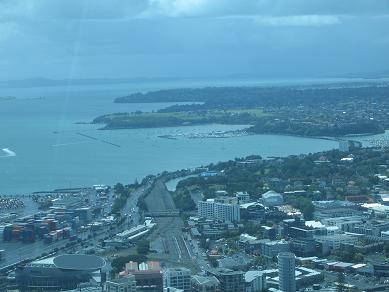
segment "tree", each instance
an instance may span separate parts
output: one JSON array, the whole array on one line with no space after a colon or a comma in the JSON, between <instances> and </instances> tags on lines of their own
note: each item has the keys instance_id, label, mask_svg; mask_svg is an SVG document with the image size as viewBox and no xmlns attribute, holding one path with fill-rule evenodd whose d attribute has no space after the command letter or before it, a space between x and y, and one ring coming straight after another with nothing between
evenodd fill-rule
<instances>
[{"instance_id":1,"label":"tree","mask_svg":"<svg viewBox=\"0 0 389 292\"><path fill-rule=\"evenodd\" d=\"M117 184L116 183L114 187L114 191L116 194L120 194L124 193L125 189L126 188L122 185L124 184L118 183Z\"/></svg>"},{"instance_id":2,"label":"tree","mask_svg":"<svg viewBox=\"0 0 389 292\"><path fill-rule=\"evenodd\" d=\"M111 265L114 271L114 272L118 273L118 272L122 271L126 263L127 263L130 261L141 263L147 260L147 257L146 257L142 255L130 255L128 256L118 257L112 260L112 261Z\"/></svg>"},{"instance_id":3,"label":"tree","mask_svg":"<svg viewBox=\"0 0 389 292\"><path fill-rule=\"evenodd\" d=\"M346 291L345 288L345 277L343 273L339 272L337 278L337 292L342 292Z\"/></svg>"},{"instance_id":4,"label":"tree","mask_svg":"<svg viewBox=\"0 0 389 292\"><path fill-rule=\"evenodd\" d=\"M150 249L150 242L146 240L144 240L140 241L137 245L137 253L140 255L147 255L149 253Z\"/></svg>"},{"instance_id":5,"label":"tree","mask_svg":"<svg viewBox=\"0 0 389 292\"><path fill-rule=\"evenodd\" d=\"M389 242L386 242L384 248L385 257L388 258L389 258Z\"/></svg>"},{"instance_id":6,"label":"tree","mask_svg":"<svg viewBox=\"0 0 389 292\"><path fill-rule=\"evenodd\" d=\"M313 206L312 202L307 203L305 206L304 205L302 212L303 210L304 219L307 220L312 220L313 218L313 214L315 209L314 208L314 204Z\"/></svg>"}]
</instances>

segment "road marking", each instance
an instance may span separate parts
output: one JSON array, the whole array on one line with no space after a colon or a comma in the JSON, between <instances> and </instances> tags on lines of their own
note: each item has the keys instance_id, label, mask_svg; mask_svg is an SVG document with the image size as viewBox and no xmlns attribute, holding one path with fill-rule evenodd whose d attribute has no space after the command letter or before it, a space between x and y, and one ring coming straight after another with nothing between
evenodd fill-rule
<instances>
[{"instance_id":1,"label":"road marking","mask_svg":"<svg viewBox=\"0 0 389 292\"><path fill-rule=\"evenodd\" d=\"M178 252L179 259L183 258L182 257L181 249L178 243L178 241L176 237L175 236L173 237L177 248Z\"/></svg>"},{"instance_id":2,"label":"road marking","mask_svg":"<svg viewBox=\"0 0 389 292\"><path fill-rule=\"evenodd\" d=\"M185 240L181 234L181 238L184 243L186 249L190 258L192 258L192 255L188 246Z\"/></svg>"}]
</instances>

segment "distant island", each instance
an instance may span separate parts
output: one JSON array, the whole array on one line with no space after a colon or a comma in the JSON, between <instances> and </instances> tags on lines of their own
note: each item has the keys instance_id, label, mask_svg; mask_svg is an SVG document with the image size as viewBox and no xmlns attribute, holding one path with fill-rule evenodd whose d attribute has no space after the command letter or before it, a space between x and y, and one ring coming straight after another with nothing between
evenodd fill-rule
<instances>
[{"instance_id":1,"label":"distant island","mask_svg":"<svg viewBox=\"0 0 389 292\"><path fill-rule=\"evenodd\" d=\"M12 96L0 96L0 101L5 100L13 100L17 98L13 96Z\"/></svg>"},{"instance_id":2,"label":"distant island","mask_svg":"<svg viewBox=\"0 0 389 292\"><path fill-rule=\"evenodd\" d=\"M382 133L389 128L389 84L357 83L342 84L277 87L218 87L174 89L137 93L115 99L116 103L185 102L189 104L173 105L152 113L137 112L131 113L116 113L100 116L92 121L97 124L104 124L103 129L149 128L208 124L213 123L243 125L252 125L245 131L255 134L282 134L308 136L323 136L338 137L348 135L375 134Z\"/></svg>"}]
</instances>

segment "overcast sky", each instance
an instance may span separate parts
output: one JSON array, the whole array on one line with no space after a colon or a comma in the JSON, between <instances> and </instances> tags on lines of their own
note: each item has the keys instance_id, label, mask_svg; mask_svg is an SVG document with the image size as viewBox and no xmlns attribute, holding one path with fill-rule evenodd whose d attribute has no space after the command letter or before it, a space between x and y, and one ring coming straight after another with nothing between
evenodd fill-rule
<instances>
[{"instance_id":1,"label":"overcast sky","mask_svg":"<svg viewBox=\"0 0 389 292\"><path fill-rule=\"evenodd\" d=\"M33 77L64 78L170 77L194 77L248 75L264 78L281 78L331 76L343 73L389 71L389 0L182 0L0 0L0 79L28 78Z\"/></svg>"}]
</instances>

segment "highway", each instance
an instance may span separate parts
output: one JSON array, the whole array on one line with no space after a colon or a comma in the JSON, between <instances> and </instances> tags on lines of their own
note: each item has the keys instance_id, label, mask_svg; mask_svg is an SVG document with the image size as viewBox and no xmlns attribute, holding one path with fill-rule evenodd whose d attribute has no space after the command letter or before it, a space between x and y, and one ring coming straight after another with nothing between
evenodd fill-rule
<instances>
[{"instance_id":1,"label":"highway","mask_svg":"<svg viewBox=\"0 0 389 292\"><path fill-rule=\"evenodd\" d=\"M113 237L114 235L139 224L140 220L139 212L137 204L139 198L150 185L143 186L132 192L125 206L121 212L122 216L126 216L127 220L122 226L115 226L112 230L111 226L106 226L101 229L96 231L86 230L85 232L75 234L79 238L81 242L74 243L67 239L62 239L46 245L42 240L38 240L33 243L9 242L0 241L0 249L5 250L5 257L0 263L0 270L26 260L32 260L46 254L51 254L55 252L75 252L83 250L86 245L93 247L98 245L100 241L109 236ZM112 206L112 202L110 199L108 206ZM112 193L110 193L108 197L112 198ZM85 246L81 246L82 243ZM95 200L90 201L94 202Z\"/></svg>"},{"instance_id":2,"label":"highway","mask_svg":"<svg viewBox=\"0 0 389 292\"><path fill-rule=\"evenodd\" d=\"M158 180L155 184L149 195L146 197L145 201L148 207L149 213L159 213L172 214L171 217L154 217L154 221L158 224L149 237L152 245L159 247L158 253L156 257L160 257L161 261L165 260L174 265L185 266L194 270L198 270L198 266L194 260L194 253L192 250L192 246L189 241L189 237L182 232L184 225L182 218L174 214L179 212L178 211L175 206L170 194L162 180Z\"/></svg>"}]
</instances>

